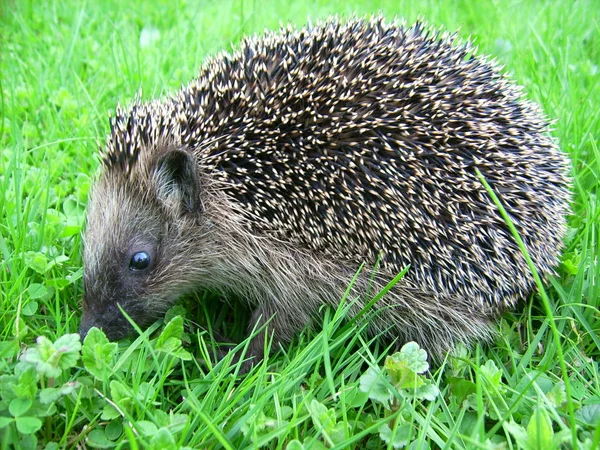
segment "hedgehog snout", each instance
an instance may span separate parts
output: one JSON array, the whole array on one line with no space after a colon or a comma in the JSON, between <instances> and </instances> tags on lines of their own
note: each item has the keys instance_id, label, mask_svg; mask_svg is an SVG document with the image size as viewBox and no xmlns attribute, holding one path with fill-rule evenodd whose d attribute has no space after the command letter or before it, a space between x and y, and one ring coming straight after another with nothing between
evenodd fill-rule
<instances>
[{"instance_id":1,"label":"hedgehog snout","mask_svg":"<svg viewBox=\"0 0 600 450\"><path fill-rule=\"evenodd\" d=\"M131 334L134 330L121 311L118 307L116 303L104 304L96 302L91 302L87 299L84 303L84 308L79 328L79 333L83 342L91 328L95 327L101 329L109 340L114 341L126 337Z\"/></svg>"}]
</instances>

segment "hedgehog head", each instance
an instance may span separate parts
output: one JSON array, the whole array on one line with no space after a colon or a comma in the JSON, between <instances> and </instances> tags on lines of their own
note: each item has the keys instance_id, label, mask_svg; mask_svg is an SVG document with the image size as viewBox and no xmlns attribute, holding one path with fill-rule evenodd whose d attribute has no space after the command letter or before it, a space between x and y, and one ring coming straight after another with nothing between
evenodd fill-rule
<instances>
[{"instance_id":1,"label":"hedgehog head","mask_svg":"<svg viewBox=\"0 0 600 450\"><path fill-rule=\"evenodd\" d=\"M137 133L142 128L136 127L124 131L119 129L121 119L118 115L113 122L113 131L104 156L104 171L92 190L88 208L88 220L84 240L85 287L84 312L80 331L83 336L93 325L102 328L110 339L118 339L130 333L132 328L121 312L119 306L142 327L156 320L202 271L201 253L189 246L191 238L183 231L198 228L189 224L201 222L202 208L199 177L192 155L175 143L149 139L152 133L151 127L144 133Z\"/></svg>"}]
</instances>

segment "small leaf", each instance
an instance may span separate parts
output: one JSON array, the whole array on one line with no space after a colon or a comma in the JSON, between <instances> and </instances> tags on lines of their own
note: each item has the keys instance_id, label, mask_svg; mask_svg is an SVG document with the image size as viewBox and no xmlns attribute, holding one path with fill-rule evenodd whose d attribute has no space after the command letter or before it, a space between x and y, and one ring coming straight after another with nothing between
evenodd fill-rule
<instances>
[{"instance_id":1,"label":"small leaf","mask_svg":"<svg viewBox=\"0 0 600 450\"><path fill-rule=\"evenodd\" d=\"M183 361L191 361L193 358L192 354L184 349L180 347L170 353L173 356Z\"/></svg>"},{"instance_id":2,"label":"small leaf","mask_svg":"<svg viewBox=\"0 0 600 450\"><path fill-rule=\"evenodd\" d=\"M182 347L182 342L181 338L184 332L183 323L183 318L180 316L174 316L168 323L156 341L156 350L161 351L183 360L191 360L193 356Z\"/></svg>"},{"instance_id":3,"label":"small leaf","mask_svg":"<svg viewBox=\"0 0 600 450\"><path fill-rule=\"evenodd\" d=\"M165 428L161 428L157 433L155 433L150 442L148 449L151 450L178 450L178 446L176 445L173 437L169 431Z\"/></svg>"},{"instance_id":4,"label":"small leaf","mask_svg":"<svg viewBox=\"0 0 600 450\"><path fill-rule=\"evenodd\" d=\"M527 427L527 431L528 437L527 441L532 448L548 450L555 447L553 444L553 438L554 434L551 421L547 413L544 409L537 407Z\"/></svg>"},{"instance_id":5,"label":"small leaf","mask_svg":"<svg viewBox=\"0 0 600 450\"><path fill-rule=\"evenodd\" d=\"M69 260L69 257L65 255L60 255L48 261L48 263L46 267L46 272L53 268L55 266L60 266L65 262Z\"/></svg>"},{"instance_id":6,"label":"small leaf","mask_svg":"<svg viewBox=\"0 0 600 450\"><path fill-rule=\"evenodd\" d=\"M431 383L425 377L419 374L426 372L429 368L427 361L427 353L423 350L414 342L409 342L402 347L401 351L390 356L386 357L384 365L394 387L400 390L400 395L418 398L435 398L437 390L430 387Z\"/></svg>"},{"instance_id":7,"label":"small leaf","mask_svg":"<svg viewBox=\"0 0 600 450\"><path fill-rule=\"evenodd\" d=\"M181 340L177 338L171 337L169 338L163 339L157 342L156 350L164 352L170 354L177 350L177 349L181 344Z\"/></svg>"},{"instance_id":8,"label":"small leaf","mask_svg":"<svg viewBox=\"0 0 600 450\"><path fill-rule=\"evenodd\" d=\"M409 342L402 347L401 351L391 356L386 357L384 366L390 378L392 383L399 391L402 396L406 397L429 400L433 400L438 396L439 392L438 388L429 381L425 376L419 374L428 370L429 366L427 362L427 353L423 350L415 342Z\"/></svg>"},{"instance_id":9,"label":"small leaf","mask_svg":"<svg viewBox=\"0 0 600 450\"><path fill-rule=\"evenodd\" d=\"M335 426L331 427L328 431L329 436L334 444L338 445L345 441L348 437L348 424L342 421L335 424Z\"/></svg>"},{"instance_id":10,"label":"small leaf","mask_svg":"<svg viewBox=\"0 0 600 450\"><path fill-rule=\"evenodd\" d=\"M411 437L412 427L408 424L403 424L398 426L394 435L392 430L387 423L378 428L380 439L388 444L391 444L393 448L397 449L405 447L408 443Z\"/></svg>"},{"instance_id":11,"label":"small leaf","mask_svg":"<svg viewBox=\"0 0 600 450\"><path fill-rule=\"evenodd\" d=\"M36 344L33 350L37 350L37 353L32 352L32 360L35 361L46 362L52 357L56 350L53 344L49 339L44 336L39 336L36 340Z\"/></svg>"},{"instance_id":12,"label":"small leaf","mask_svg":"<svg viewBox=\"0 0 600 450\"><path fill-rule=\"evenodd\" d=\"M68 334L60 337L54 344L57 350L60 354L58 364L61 369L67 369L75 366L80 357L81 343L79 334Z\"/></svg>"},{"instance_id":13,"label":"small leaf","mask_svg":"<svg viewBox=\"0 0 600 450\"><path fill-rule=\"evenodd\" d=\"M121 417L121 415L118 410L111 405L110 404L106 404L103 408L101 416L101 419L107 421L116 419L120 417Z\"/></svg>"},{"instance_id":14,"label":"small leaf","mask_svg":"<svg viewBox=\"0 0 600 450\"><path fill-rule=\"evenodd\" d=\"M111 400L116 404L116 408L107 404L103 410L102 418L105 420L111 420L117 418L129 409L133 403L132 394L128 387L116 380L112 380L109 385L111 394Z\"/></svg>"},{"instance_id":15,"label":"small leaf","mask_svg":"<svg viewBox=\"0 0 600 450\"><path fill-rule=\"evenodd\" d=\"M88 195L92 182L91 178L87 174L79 173L76 178L75 186L77 186L77 190L76 194L78 203L82 204L86 204Z\"/></svg>"},{"instance_id":16,"label":"small leaf","mask_svg":"<svg viewBox=\"0 0 600 450\"><path fill-rule=\"evenodd\" d=\"M493 389L499 392L505 391L501 385L502 377L502 371L498 368L493 360L488 360L485 364L480 366L481 373L484 377L491 385Z\"/></svg>"},{"instance_id":17,"label":"small leaf","mask_svg":"<svg viewBox=\"0 0 600 450\"><path fill-rule=\"evenodd\" d=\"M46 388L42 390L41 389L39 397L40 401L40 402L44 404L48 404L54 402L59 399L61 395L60 390L59 388Z\"/></svg>"},{"instance_id":18,"label":"small leaf","mask_svg":"<svg viewBox=\"0 0 600 450\"><path fill-rule=\"evenodd\" d=\"M39 373L54 378L59 376L63 369L74 367L79 359L79 353L81 346L78 334L70 334L60 337L54 344L44 336L38 337L35 347L27 349L21 358L22 361L34 365Z\"/></svg>"},{"instance_id":19,"label":"small leaf","mask_svg":"<svg viewBox=\"0 0 600 450\"><path fill-rule=\"evenodd\" d=\"M78 235L81 231L81 226L79 225L64 225L66 226L62 227L61 231L58 236L61 239L76 235Z\"/></svg>"},{"instance_id":20,"label":"small leaf","mask_svg":"<svg viewBox=\"0 0 600 450\"><path fill-rule=\"evenodd\" d=\"M18 380L17 384L12 386L13 391L17 397L25 399L25 398L33 400L37 394L38 388L38 374L33 366L27 366L18 376Z\"/></svg>"},{"instance_id":21,"label":"small leaf","mask_svg":"<svg viewBox=\"0 0 600 450\"><path fill-rule=\"evenodd\" d=\"M600 404L588 404L590 405L585 405L578 409L575 413L576 418L593 427L597 427L600 423Z\"/></svg>"},{"instance_id":22,"label":"small leaf","mask_svg":"<svg viewBox=\"0 0 600 450\"><path fill-rule=\"evenodd\" d=\"M393 398L393 396L384 380L385 376L380 369L371 367L360 377L360 390L368 394L370 399L375 402L381 403L386 409L390 408L390 403Z\"/></svg>"},{"instance_id":23,"label":"small leaf","mask_svg":"<svg viewBox=\"0 0 600 450\"><path fill-rule=\"evenodd\" d=\"M24 304L21 311L22 311L23 316L29 317L34 315L37 311L38 307L38 303L34 301L28 301L28 302Z\"/></svg>"},{"instance_id":24,"label":"small leaf","mask_svg":"<svg viewBox=\"0 0 600 450\"><path fill-rule=\"evenodd\" d=\"M59 291L63 289L67 286L71 284L73 284L66 278L54 278L46 281L46 286L50 287Z\"/></svg>"},{"instance_id":25,"label":"small leaf","mask_svg":"<svg viewBox=\"0 0 600 450\"><path fill-rule=\"evenodd\" d=\"M327 442L330 444L338 444L347 439L348 429L347 424L344 422L337 423L335 410L332 408L328 408L317 400L313 399L308 408L312 418L313 422L317 427L326 437Z\"/></svg>"},{"instance_id":26,"label":"small leaf","mask_svg":"<svg viewBox=\"0 0 600 450\"><path fill-rule=\"evenodd\" d=\"M150 398L154 398L156 394L156 390L154 386L150 383L146 382L142 382L139 386L136 394L136 398L142 402L148 402Z\"/></svg>"},{"instance_id":27,"label":"small leaf","mask_svg":"<svg viewBox=\"0 0 600 450\"><path fill-rule=\"evenodd\" d=\"M408 391L407 394L415 398L425 400L432 401L437 398L440 392L437 386L431 383L427 383L412 391Z\"/></svg>"},{"instance_id":28,"label":"small leaf","mask_svg":"<svg viewBox=\"0 0 600 450\"><path fill-rule=\"evenodd\" d=\"M559 407L567 401L565 386L564 382L560 382L556 383L548 393L547 396L548 400L556 407Z\"/></svg>"},{"instance_id":29,"label":"small leaf","mask_svg":"<svg viewBox=\"0 0 600 450\"><path fill-rule=\"evenodd\" d=\"M251 405L251 409L255 410L254 414L250 413L247 417L246 421L242 424L241 429L242 433L246 436L251 435L255 432L264 430L266 426L267 418L265 414L260 410L256 411L255 405Z\"/></svg>"},{"instance_id":30,"label":"small leaf","mask_svg":"<svg viewBox=\"0 0 600 450\"><path fill-rule=\"evenodd\" d=\"M35 434L21 434L18 444L18 450L37 450L38 446L38 440Z\"/></svg>"},{"instance_id":31,"label":"small leaf","mask_svg":"<svg viewBox=\"0 0 600 450\"><path fill-rule=\"evenodd\" d=\"M307 450L306 448L299 440L295 439L288 443L286 450Z\"/></svg>"},{"instance_id":32,"label":"small leaf","mask_svg":"<svg viewBox=\"0 0 600 450\"><path fill-rule=\"evenodd\" d=\"M113 421L112 421L108 424L107 425L105 429L105 434L108 440L114 441L118 439L123 433L123 427L121 421L115 421L117 420Z\"/></svg>"},{"instance_id":33,"label":"small leaf","mask_svg":"<svg viewBox=\"0 0 600 450\"><path fill-rule=\"evenodd\" d=\"M456 397L459 403L461 403L470 395L476 393L476 384L469 380L461 378L452 378L448 381L450 382L451 390L452 395Z\"/></svg>"},{"instance_id":34,"label":"small leaf","mask_svg":"<svg viewBox=\"0 0 600 450\"><path fill-rule=\"evenodd\" d=\"M43 284L37 283L31 283L27 289L27 292L30 298L34 300L36 299L40 299L45 298L48 294L48 290Z\"/></svg>"},{"instance_id":35,"label":"small leaf","mask_svg":"<svg viewBox=\"0 0 600 450\"><path fill-rule=\"evenodd\" d=\"M346 404L354 408L361 408L365 404L369 397L367 393L360 390L359 386L356 386L350 390L346 395L344 401L345 399Z\"/></svg>"},{"instance_id":36,"label":"small leaf","mask_svg":"<svg viewBox=\"0 0 600 450\"><path fill-rule=\"evenodd\" d=\"M118 347L118 343L109 342L104 333L99 329L93 326L86 336L82 350L82 358L85 369L97 379L102 381L112 370L113 363Z\"/></svg>"},{"instance_id":37,"label":"small leaf","mask_svg":"<svg viewBox=\"0 0 600 450\"><path fill-rule=\"evenodd\" d=\"M154 423L149 421L143 420L135 422L135 426L138 432L142 435L147 436L151 436L157 433L159 429L158 428Z\"/></svg>"},{"instance_id":38,"label":"small leaf","mask_svg":"<svg viewBox=\"0 0 600 450\"><path fill-rule=\"evenodd\" d=\"M177 304L168 309L170 310L168 310L165 314L165 320L166 322L170 322L174 317L179 316L185 317L187 313L187 312L186 308L182 305L181 304Z\"/></svg>"},{"instance_id":39,"label":"small leaf","mask_svg":"<svg viewBox=\"0 0 600 450\"><path fill-rule=\"evenodd\" d=\"M42 424L41 420L35 417L17 417L15 420L18 431L23 434L33 434L37 432L41 428Z\"/></svg>"},{"instance_id":40,"label":"small leaf","mask_svg":"<svg viewBox=\"0 0 600 450\"><path fill-rule=\"evenodd\" d=\"M250 415L246 414L246 420L241 427L241 430L244 436L254 436L254 434L265 436L264 430L268 429L272 429L276 427L284 427L288 422L284 420L279 421L276 419L266 416L263 411L255 408L255 405L251 405L251 410L254 410L254 413ZM169 431L174 432L174 431L170 426Z\"/></svg>"},{"instance_id":41,"label":"small leaf","mask_svg":"<svg viewBox=\"0 0 600 450\"><path fill-rule=\"evenodd\" d=\"M284 448L287 450L327 450L327 447L320 441L307 438L304 444L297 440L293 440Z\"/></svg>"},{"instance_id":42,"label":"small leaf","mask_svg":"<svg viewBox=\"0 0 600 450\"><path fill-rule=\"evenodd\" d=\"M68 89L61 87L60 89L54 92L50 99L53 105L60 109L65 110L65 109L76 110L77 106L77 103L75 99Z\"/></svg>"},{"instance_id":43,"label":"small leaf","mask_svg":"<svg viewBox=\"0 0 600 450\"><path fill-rule=\"evenodd\" d=\"M14 398L9 404L8 408L10 413L13 417L17 417L22 416L30 409L33 404L32 399Z\"/></svg>"},{"instance_id":44,"label":"small leaf","mask_svg":"<svg viewBox=\"0 0 600 450\"><path fill-rule=\"evenodd\" d=\"M129 390L125 385L118 381L112 380L110 383L111 399L116 402L121 402L122 400L129 399L130 401L132 395Z\"/></svg>"},{"instance_id":45,"label":"small leaf","mask_svg":"<svg viewBox=\"0 0 600 450\"><path fill-rule=\"evenodd\" d=\"M98 448L110 448L115 445L109 440L107 438L103 429L101 428L94 428L87 436L87 442L90 446Z\"/></svg>"},{"instance_id":46,"label":"small leaf","mask_svg":"<svg viewBox=\"0 0 600 450\"><path fill-rule=\"evenodd\" d=\"M54 388L46 388L40 391L39 399L42 404L49 404L56 401L61 397L72 393L80 386L79 382L68 382L62 386Z\"/></svg>"},{"instance_id":47,"label":"small leaf","mask_svg":"<svg viewBox=\"0 0 600 450\"><path fill-rule=\"evenodd\" d=\"M152 411L153 416L153 421L159 428L162 427L166 427L170 426L171 416L164 411L160 410L154 410L156 411Z\"/></svg>"},{"instance_id":48,"label":"small leaf","mask_svg":"<svg viewBox=\"0 0 600 450\"><path fill-rule=\"evenodd\" d=\"M73 218L79 221L83 221L85 213L85 208L72 198L69 198L64 201L63 206L63 210L67 218Z\"/></svg>"},{"instance_id":49,"label":"small leaf","mask_svg":"<svg viewBox=\"0 0 600 450\"><path fill-rule=\"evenodd\" d=\"M400 355L402 360L406 361L408 367L415 372L420 374L425 372L429 369L429 365L427 361L427 354L425 350L421 349L417 343L413 342L408 342L401 348Z\"/></svg>"},{"instance_id":50,"label":"small leaf","mask_svg":"<svg viewBox=\"0 0 600 450\"><path fill-rule=\"evenodd\" d=\"M19 350L19 344L17 340L10 340L8 341L0 341L0 359L9 359L14 358L18 354Z\"/></svg>"},{"instance_id":51,"label":"small leaf","mask_svg":"<svg viewBox=\"0 0 600 450\"><path fill-rule=\"evenodd\" d=\"M579 270L579 263L574 261L570 259L565 259L561 265L561 272L565 272L569 274L574 276L578 274Z\"/></svg>"},{"instance_id":52,"label":"small leaf","mask_svg":"<svg viewBox=\"0 0 600 450\"><path fill-rule=\"evenodd\" d=\"M57 210L52 208L47 208L46 213L45 219L47 224L53 226L59 225L64 219L64 218L63 214L58 211Z\"/></svg>"},{"instance_id":53,"label":"small leaf","mask_svg":"<svg viewBox=\"0 0 600 450\"><path fill-rule=\"evenodd\" d=\"M29 328L26 323L23 317L18 317L14 322L12 328L12 334L18 341L22 341L27 335L29 331Z\"/></svg>"},{"instance_id":54,"label":"small leaf","mask_svg":"<svg viewBox=\"0 0 600 450\"><path fill-rule=\"evenodd\" d=\"M31 251L25 252L24 257L24 261L26 266L43 275L47 269L47 256L40 252L36 252Z\"/></svg>"},{"instance_id":55,"label":"small leaf","mask_svg":"<svg viewBox=\"0 0 600 450\"><path fill-rule=\"evenodd\" d=\"M8 417L0 416L0 429L4 428L11 424L14 420L13 418Z\"/></svg>"},{"instance_id":56,"label":"small leaf","mask_svg":"<svg viewBox=\"0 0 600 450\"><path fill-rule=\"evenodd\" d=\"M403 360L399 353L394 354L396 355L386 357L384 366L391 379L392 384L398 389L414 389L419 387L423 384L423 380L418 375L415 371L409 368L407 362Z\"/></svg>"},{"instance_id":57,"label":"small leaf","mask_svg":"<svg viewBox=\"0 0 600 450\"><path fill-rule=\"evenodd\" d=\"M184 414L175 414L171 412L169 417L170 421L168 425L169 430L174 433L184 430L189 421L188 415ZM284 413L281 415L285 417Z\"/></svg>"},{"instance_id":58,"label":"small leaf","mask_svg":"<svg viewBox=\"0 0 600 450\"><path fill-rule=\"evenodd\" d=\"M69 395L73 393L78 389L79 389L81 385L79 381L71 381L73 382L68 382L63 385L60 389L60 391L62 396Z\"/></svg>"},{"instance_id":59,"label":"small leaf","mask_svg":"<svg viewBox=\"0 0 600 450\"><path fill-rule=\"evenodd\" d=\"M181 339L184 330L183 327L183 320L181 316L175 316L168 322L164 329L161 333L157 340L156 344L156 348L159 349L164 346L167 341L173 338L176 339Z\"/></svg>"},{"instance_id":60,"label":"small leaf","mask_svg":"<svg viewBox=\"0 0 600 450\"><path fill-rule=\"evenodd\" d=\"M331 426L335 424L335 413L332 418L326 406L321 403L318 400L314 399L310 403L310 413L314 420L315 420L326 429Z\"/></svg>"}]
</instances>

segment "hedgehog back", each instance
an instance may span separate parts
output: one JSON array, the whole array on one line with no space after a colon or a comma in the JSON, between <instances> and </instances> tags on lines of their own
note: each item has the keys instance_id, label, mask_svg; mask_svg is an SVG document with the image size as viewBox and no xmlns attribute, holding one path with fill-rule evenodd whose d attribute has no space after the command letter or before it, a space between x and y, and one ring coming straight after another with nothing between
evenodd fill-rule
<instances>
[{"instance_id":1,"label":"hedgehog back","mask_svg":"<svg viewBox=\"0 0 600 450\"><path fill-rule=\"evenodd\" d=\"M410 263L408 280L437 292L452 293L490 305L508 304L530 291L534 283L522 255L475 172L479 169L502 200L522 236L540 273L549 274L558 260L568 209L568 162L548 133L548 122L537 106L522 97L521 89L505 77L495 63L475 55L471 44L456 45L454 36L429 30L418 24L408 27L376 18L370 21L353 19L343 24L333 21L296 31L289 29L245 40L233 55L221 54L206 62L199 77L170 99L135 106L135 114L119 114L112 126L130 134L130 141L156 142L160 133L149 136L143 123L155 121L153 129L172 134L178 144L193 151L199 163L237 204L253 232L276 237L334 260L374 263L381 256L381 271L394 275ZM109 149L122 146L121 152L133 151L113 134Z\"/></svg>"}]
</instances>

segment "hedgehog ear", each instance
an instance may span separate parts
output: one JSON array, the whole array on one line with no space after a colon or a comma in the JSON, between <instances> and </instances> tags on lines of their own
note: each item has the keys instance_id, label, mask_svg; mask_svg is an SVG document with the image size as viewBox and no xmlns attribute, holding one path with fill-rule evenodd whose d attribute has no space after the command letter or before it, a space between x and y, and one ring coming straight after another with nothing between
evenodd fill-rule
<instances>
[{"instance_id":1,"label":"hedgehog ear","mask_svg":"<svg viewBox=\"0 0 600 450\"><path fill-rule=\"evenodd\" d=\"M199 197L200 185L195 163L191 155L184 151L178 150L170 150L158 160L154 170L153 176L155 183L157 198L170 209L176 211L178 215L195 212L201 210L201 203Z\"/></svg>"}]
</instances>

